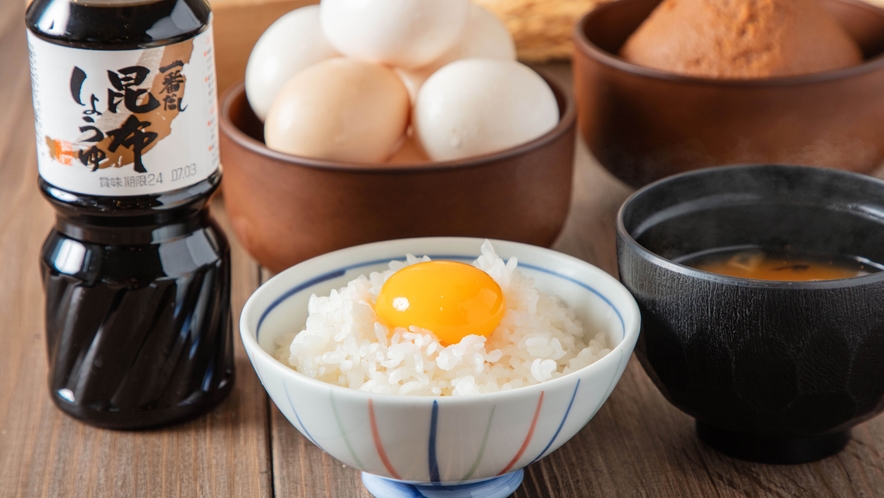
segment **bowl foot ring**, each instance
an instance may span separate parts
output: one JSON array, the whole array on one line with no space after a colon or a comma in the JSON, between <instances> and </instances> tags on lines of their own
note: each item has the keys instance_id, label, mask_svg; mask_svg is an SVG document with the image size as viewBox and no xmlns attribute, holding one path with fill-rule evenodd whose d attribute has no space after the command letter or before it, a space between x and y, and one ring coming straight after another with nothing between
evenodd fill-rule
<instances>
[{"instance_id":1,"label":"bowl foot ring","mask_svg":"<svg viewBox=\"0 0 884 498\"><path fill-rule=\"evenodd\" d=\"M460 484L414 484L378 476L363 472L362 477L363 484L375 498L505 498L511 495L521 484L524 473L521 469L504 475L484 480Z\"/></svg>"},{"instance_id":2,"label":"bowl foot ring","mask_svg":"<svg viewBox=\"0 0 884 498\"><path fill-rule=\"evenodd\" d=\"M765 436L722 429L697 421L696 426L699 437L708 445L717 450L732 457L754 462L774 464L797 464L817 461L840 452L850 440L850 432L846 431L823 435L791 438L785 437Z\"/></svg>"}]
</instances>

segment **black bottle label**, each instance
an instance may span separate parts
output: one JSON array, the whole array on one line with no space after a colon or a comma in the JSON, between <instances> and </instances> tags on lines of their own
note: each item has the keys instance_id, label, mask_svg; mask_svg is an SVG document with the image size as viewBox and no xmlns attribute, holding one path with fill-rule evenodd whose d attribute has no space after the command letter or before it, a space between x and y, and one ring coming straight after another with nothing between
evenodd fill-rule
<instances>
[{"instance_id":1,"label":"black bottle label","mask_svg":"<svg viewBox=\"0 0 884 498\"><path fill-rule=\"evenodd\" d=\"M136 50L92 50L56 45L28 32L37 142L39 173L50 184L68 191L99 196L130 196L161 193L189 186L206 179L219 168L215 71L211 25L199 35L186 41L161 47Z\"/></svg>"}]
</instances>

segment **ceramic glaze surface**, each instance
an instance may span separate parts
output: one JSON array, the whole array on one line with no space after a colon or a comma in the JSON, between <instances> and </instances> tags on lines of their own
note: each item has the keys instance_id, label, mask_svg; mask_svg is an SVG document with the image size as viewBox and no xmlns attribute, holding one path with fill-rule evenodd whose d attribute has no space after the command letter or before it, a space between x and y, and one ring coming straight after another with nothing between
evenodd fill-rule
<instances>
[{"instance_id":1,"label":"ceramic glaze surface","mask_svg":"<svg viewBox=\"0 0 884 498\"><path fill-rule=\"evenodd\" d=\"M327 293L361 274L386 269L389 260L404 258L406 253L467 262L475 259L482 239L434 238L383 242L339 251L310 260L280 274L256 291L244 309L241 328L244 344L264 387L287 419L313 443L348 465L368 473L405 482L453 485L468 483L509 474L549 454L573 436L590 420L613 390L627 363L639 331L637 306L624 288L606 273L579 260L546 249L508 242L493 241L495 249L503 258L518 257L520 270L534 278L539 289L553 293L574 309L589 329L604 330L614 347L612 352L588 367L551 381L506 392L468 397L445 397L378 395L334 386L303 376L270 356L276 337L305 322L307 301L312 293Z\"/></svg>"},{"instance_id":2,"label":"ceramic glaze surface","mask_svg":"<svg viewBox=\"0 0 884 498\"><path fill-rule=\"evenodd\" d=\"M698 419L702 434L721 430L715 437L757 439L762 450L731 448L732 454L759 461L798 461L818 458L841 448L847 441L844 431L884 410L884 379L880 374L884 353L884 274L875 274L843 280L812 282L773 282L723 277L672 263L668 260L702 250L742 243L770 247L788 245L826 253L861 255L873 261L884 260L884 182L854 174L799 167L758 166L709 169L664 180L641 191L624 204L618 225L618 254L621 280L634 295L642 311L643 332L635 351L647 373L671 403ZM791 451L789 440L809 440L827 434L840 444L822 442L826 451Z\"/></svg>"},{"instance_id":3,"label":"ceramic glaze surface","mask_svg":"<svg viewBox=\"0 0 884 498\"><path fill-rule=\"evenodd\" d=\"M523 479L524 471L520 470L482 481L447 486L431 484L427 485L411 484L384 478L363 472L362 477L363 483L372 495L378 498L435 498L439 497L452 498L505 498L511 495L519 486Z\"/></svg>"}]
</instances>

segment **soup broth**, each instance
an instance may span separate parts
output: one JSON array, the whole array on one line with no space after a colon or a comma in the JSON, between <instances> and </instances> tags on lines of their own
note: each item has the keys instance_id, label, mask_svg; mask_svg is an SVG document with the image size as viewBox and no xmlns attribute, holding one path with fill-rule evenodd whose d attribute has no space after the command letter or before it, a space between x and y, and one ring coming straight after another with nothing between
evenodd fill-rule
<instances>
[{"instance_id":1,"label":"soup broth","mask_svg":"<svg viewBox=\"0 0 884 498\"><path fill-rule=\"evenodd\" d=\"M782 281L811 281L843 279L867 275L881 271L884 267L880 265L861 258L843 255L825 255L786 249L765 249L754 247L742 247L738 248L725 248L687 256L676 262L698 269L727 276L759 280Z\"/></svg>"}]
</instances>

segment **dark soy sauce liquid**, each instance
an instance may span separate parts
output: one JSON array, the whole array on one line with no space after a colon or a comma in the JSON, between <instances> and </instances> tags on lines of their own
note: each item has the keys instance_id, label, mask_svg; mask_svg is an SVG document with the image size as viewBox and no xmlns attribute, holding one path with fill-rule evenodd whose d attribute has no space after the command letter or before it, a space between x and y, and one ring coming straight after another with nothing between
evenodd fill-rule
<instances>
[{"instance_id":1,"label":"dark soy sauce liquid","mask_svg":"<svg viewBox=\"0 0 884 498\"><path fill-rule=\"evenodd\" d=\"M825 255L790 249L770 249L755 247L738 247L718 249L690 255L676 261L682 264L705 271L728 276L751 279L775 281L813 281L843 279L867 275L881 271L884 267L862 258L843 255Z\"/></svg>"},{"instance_id":2,"label":"dark soy sauce liquid","mask_svg":"<svg viewBox=\"0 0 884 498\"><path fill-rule=\"evenodd\" d=\"M92 425L121 429L139 429L174 423L202 414L220 402L232 388L234 373L230 304L230 253L227 238L209 214L207 202L220 183L220 170L203 181L177 190L148 195L106 197L66 191L39 178L39 189L56 210L57 220L42 249L41 268L46 296L46 323L50 394L59 409ZM127 50L162 46L189 39L208 28L210 8L203 0L113 1L34 0L26 14L27 27L40 38L62 46L99 50Z\"/></svg>"}]
</instances>

